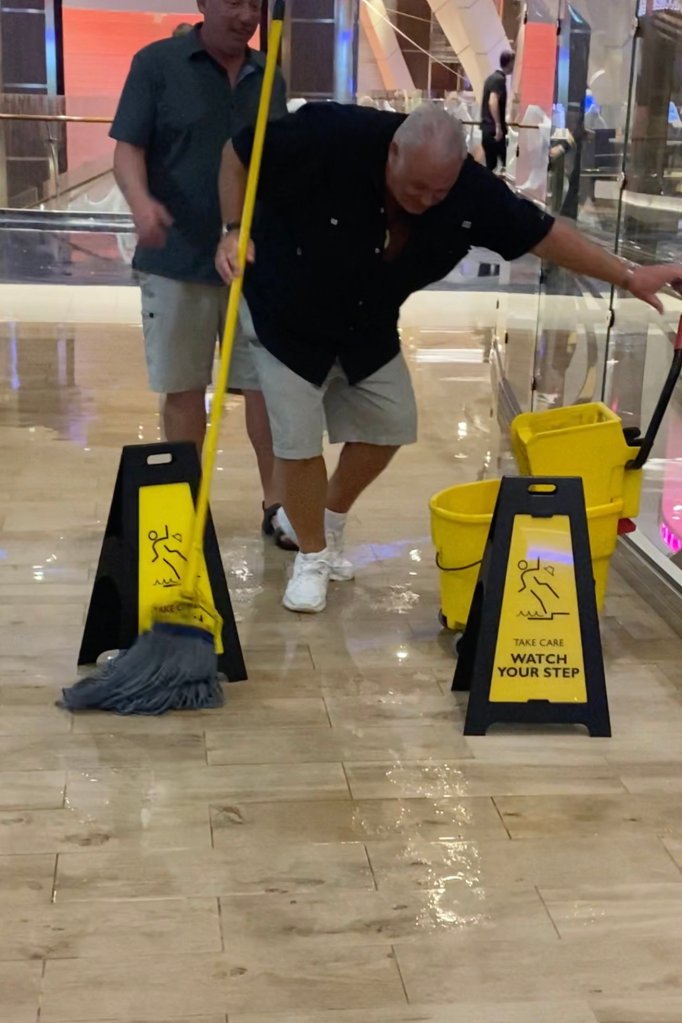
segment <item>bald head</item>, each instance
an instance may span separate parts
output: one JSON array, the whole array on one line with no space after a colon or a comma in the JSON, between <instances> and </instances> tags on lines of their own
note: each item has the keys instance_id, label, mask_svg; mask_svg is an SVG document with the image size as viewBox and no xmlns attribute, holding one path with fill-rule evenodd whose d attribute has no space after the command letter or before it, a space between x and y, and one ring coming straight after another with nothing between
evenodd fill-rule
<instances>
[{"instance_id":1,"label":"bald head","mask_svg":"<svg viewBox=\"0 0 682 1023\"><path fill-rule=\"evenodd\" d=\"M387 186L397 202L409 213L420 214L443 201L455 183L467 154L466 138L461 123L442 109L430 104L423 104L407 117L396 132L390 147L387 168Z\"/></svg>"}]
</instances>

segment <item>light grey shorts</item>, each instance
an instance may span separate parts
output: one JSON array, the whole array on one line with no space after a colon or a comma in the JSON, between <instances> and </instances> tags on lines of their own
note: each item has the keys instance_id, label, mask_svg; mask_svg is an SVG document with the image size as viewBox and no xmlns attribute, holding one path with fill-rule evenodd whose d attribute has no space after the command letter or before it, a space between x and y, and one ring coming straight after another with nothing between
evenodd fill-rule
<instances>
[{"instance_id":1,"label":"light grey shorts","mask_svg":"<svg viewBox=\"0 0 682 1023\"><path fill-rule=\"evenodd\" d=\"M216 346L222 337L229 289L223 287L179 281L157 275L141 274L142 318L149 380L152 391L165 394L206 389L211 382ZM230 391L260 390L258 377L243 321L250 318L244 302L240 311L240 324L235 341L229 376Z\"/></svg>"},{"instance_id":2,"label":"light grey shorts","mask_svg":"<svg viewBox=\"0 0 682 1023\"><path fill-rule=\"evenodd\" d=\"M290 460L309 459L322 454L325 424L331 444L353 442L397 447L413 443L417 440L417 413L415 397L407 366L401 353L371 376L351 386L339 364L334 366L322 387L318 387L296 374L258 343L252 345L270 421L274 452L277 457Z\"/></svg>"}]
</instances>

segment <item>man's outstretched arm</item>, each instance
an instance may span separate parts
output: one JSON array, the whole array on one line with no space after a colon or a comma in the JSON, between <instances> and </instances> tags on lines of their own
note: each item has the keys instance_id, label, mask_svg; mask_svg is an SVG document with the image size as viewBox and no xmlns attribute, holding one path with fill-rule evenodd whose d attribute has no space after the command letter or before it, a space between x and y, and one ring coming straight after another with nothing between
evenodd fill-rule
<instances>
[{"instance_id":1,"label":"man's outstretched arm","mask_svg":"<svg viewBox=\"0 0 682 1023\"><path fill-rule=\"evenodd\" d=\"M664 312L658 293L664 286L671 285L682 292L682 265L673 263L660 265L640 266L625 262L607 250L593 243L564 221L556 220L547 236L531 251L542 259L579 274L600 280L628 291L635 297L647 303L659 312Z\"/></svg>"}]
</instances>

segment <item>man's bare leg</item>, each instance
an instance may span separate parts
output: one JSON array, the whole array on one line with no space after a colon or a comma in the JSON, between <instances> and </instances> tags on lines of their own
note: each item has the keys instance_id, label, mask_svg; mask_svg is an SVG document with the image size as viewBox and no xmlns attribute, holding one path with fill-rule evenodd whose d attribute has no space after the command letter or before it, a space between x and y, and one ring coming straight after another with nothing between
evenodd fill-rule
<instances>
[{"instance_id":1,"label":"man's bare leg","mask_svg":"<svg viewBox=\"0 0 682 1023\"><path fill-rule=\"evenodd\" d=\"M330 511L346 515L363 491L384 471L399 449L398 447L373 445L362 443L347 443L342 450L336 470L329 482L325 505Z\"/></svg>"},{"instance_id":2,"label":"man's bare leg","mask_svg":"<svg viewBox=\"0 0 682 1023\"><path fill-rule=\"evenodd\" d=\"M162 418L164 438L169 442L192 442L196 445L200 458L206 431L205 391L186 391L168 394L164 398L162 408Z\"/></svg>"},{"instance_id":3,"label":"man's bare leg","mask_svg":"<svg viewBox=\"0 0 682 1023\"><path fill-rule=\"evenodd\" d=\"M261 391L246 390L243 392L245 407L245 420L247 433L256 456L263 494L264 506L267 508L280 502L275 486L274 470L275 466L270 425L265 401Z\"/></svg>"},{"instance_id":4,"label":"man's bare leg","mask_svg":"<svg viewBox=\"0 0 682 1023\"><path fill-rule=\"evenodd\" d=\"M325 501L327 490L327 474L324 459L319 456L314 458L300 460L276 459L275 479L284 507L296 533L301 552L305 554L322 552L326 546L324 522Z\"/></svg>"}]
</instances>

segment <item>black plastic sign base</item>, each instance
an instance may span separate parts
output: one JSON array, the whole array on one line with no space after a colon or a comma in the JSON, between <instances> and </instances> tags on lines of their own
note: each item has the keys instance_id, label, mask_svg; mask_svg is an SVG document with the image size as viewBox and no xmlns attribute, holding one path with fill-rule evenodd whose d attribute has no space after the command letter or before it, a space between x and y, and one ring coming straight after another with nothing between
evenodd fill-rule
<instances>
[{"instance_id":1,"label":"black plastic sign base","mask_svg":"<svg viewBox=\"0 0 682 1023\"><path fill-rule=\"evenodd\" d=\"M148 590L149 601L161 604L179 583L186 558L181 547L188 543L201 470L196 448L190 443L127 446L123 448L78 660L78 665L93 664L104 651L129 648L145 626L142 590ZM222 619L222 652L218 652L218 668L232 682L245 680L247 676L240 642L212 518L209 514L204 541L205 577L214 605ZM148 509L154 520L146 520Z\"/></svg>"}]
</instances>

